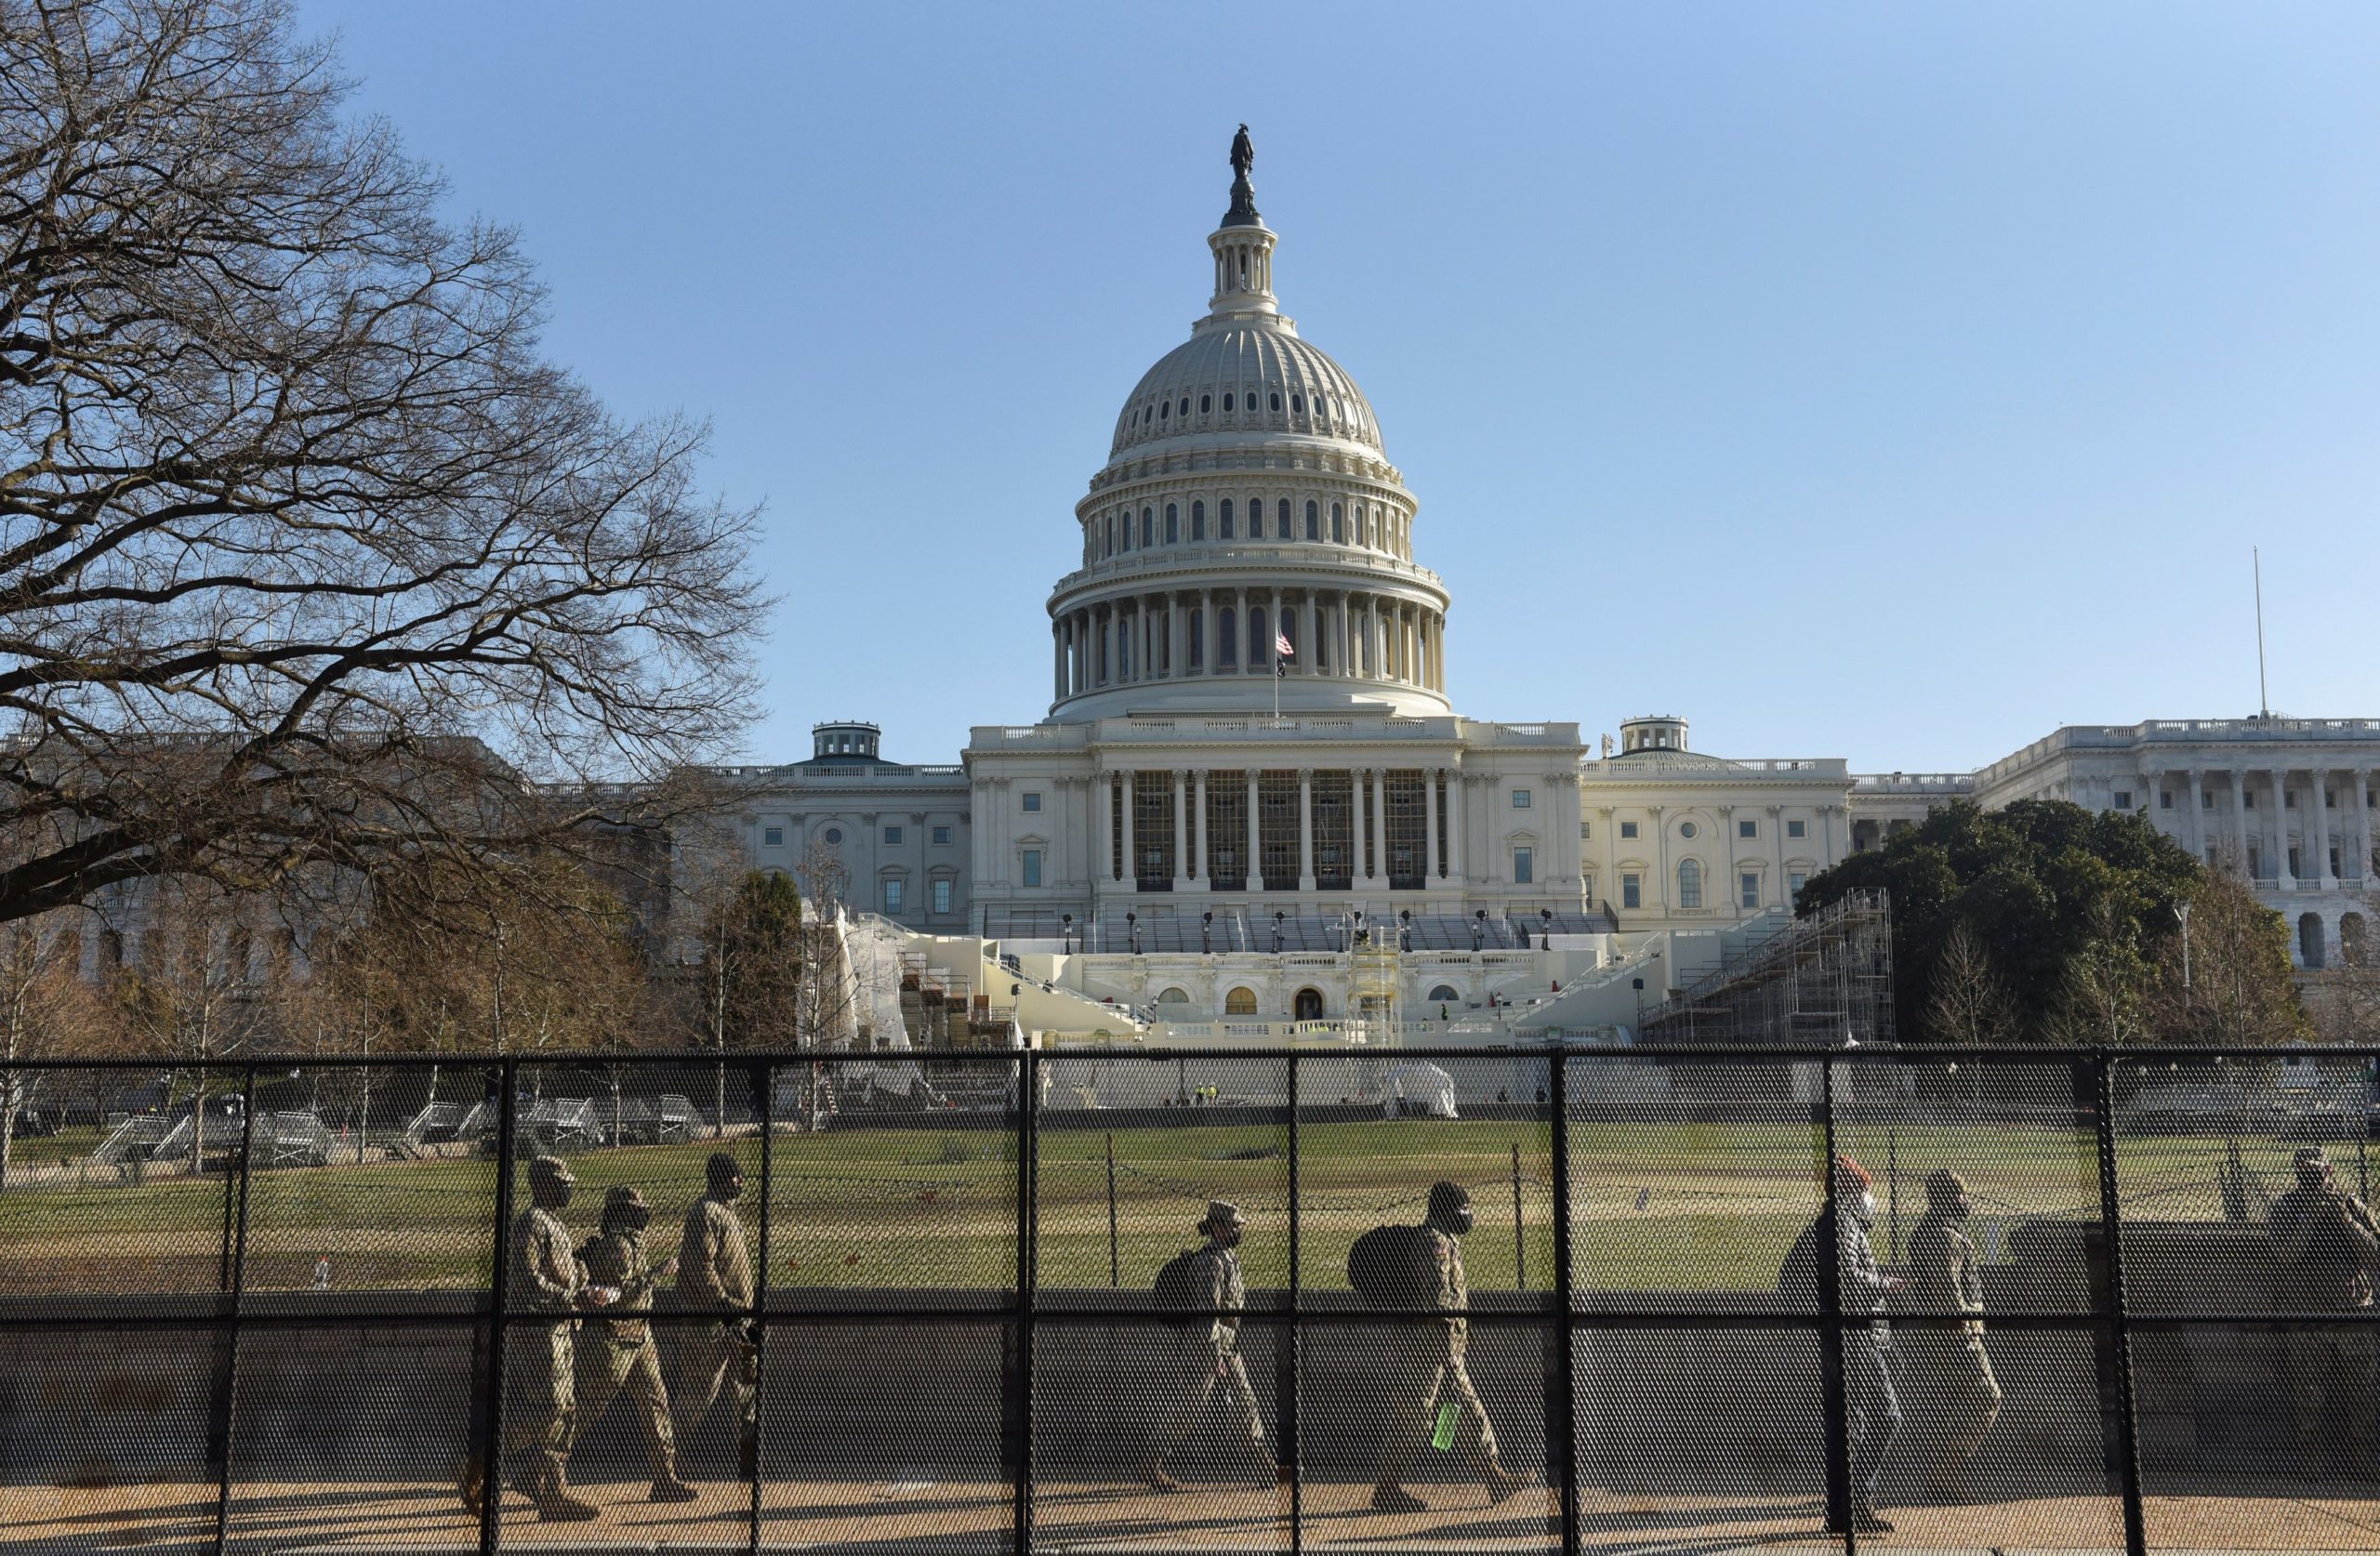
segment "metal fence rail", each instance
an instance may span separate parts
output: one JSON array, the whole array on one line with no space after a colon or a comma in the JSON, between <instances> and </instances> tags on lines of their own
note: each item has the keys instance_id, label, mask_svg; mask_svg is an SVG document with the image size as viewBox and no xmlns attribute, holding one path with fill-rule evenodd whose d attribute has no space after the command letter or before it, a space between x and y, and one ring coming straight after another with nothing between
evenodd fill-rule
<instances>
[{"instance_id":1,"label":"metal fence rail","mask_svg":"<svg viewBox=\"0 0 2380 1556\"><path fill-rule=\"evenodd\" d=\"M24 1117L0 1169L0 1549L619 1549L1736 1550L1781 1545L2122 1551L2368 1548L2379 1524L2373 1290L2380 1228L2366 1225L2374 1057L2362 1051L1700 1049L801 1055L257 1060L188 1066L67 1062L0 1074ZM559 1296L523 1246L535 1214L557 1218L593 1285L639 1289L615 1248L591 1247L615 1190L646 1204L652 1307ZM1159 1272L1201 1243L1210 1201L1237 1207L1239 1306L1183 1303ZM1390 1288L1357 1289L1358 1239L1428 1216L1444 1235L1394 1234ZM576 1180L565 1206L523 1164L545 1155ZM840 1084L894 1063L918 1066L919 1088ZM130 1130L120 1102L138 1094L157 1122ZM744 1192L721 1195L720 1154Z\"/></svg>"}]
</instances>

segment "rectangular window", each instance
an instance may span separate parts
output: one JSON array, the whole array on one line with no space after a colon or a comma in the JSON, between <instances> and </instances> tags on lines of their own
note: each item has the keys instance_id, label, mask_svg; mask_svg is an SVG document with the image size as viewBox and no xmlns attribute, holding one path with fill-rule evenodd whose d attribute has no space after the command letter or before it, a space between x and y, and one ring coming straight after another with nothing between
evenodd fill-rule
<instances>
[{"instance_id":1,"label":"rectangular window","mask_svg":"<svg viewBox=\"0 0 2380 1556\"><path fill-rule=\"evenodd\" d=\"M889 915L900 913L903 905L903 880L898 877L887 877L881 883L881 911Z\"/></svg>"},{"instance_id":2,"label":"rectangular window","mask_svg":"<svg viewBox=\"0 0 2380 1556\"><path fill-rule=\"evenodd\" d=\"M932 827L931 837L932 844L939 846L948 846L951 842L951 827L947 825L936 825Z\"/></svg>"},{"instance_id":3,"label":"rectangular window","mask_svg":"<svg viewBox=\"0 0 2380 1556\"><path fill-rule=\"evenodd\" d=\"M1042 810L1042 797L1039 792L1028 791L1023 795L1022 809L1027 812L1037 812Z\"/></svg>"},{"instance_id":4,"label":"rectangular window","mask_svg":"<svg viewBox=\"0 0 2380 1556\"><path fill-rule=\"evenodd\" d=\"M2210 810L2214 808L2215 797L2212 790L2202 790L2201 795L2202 810Z\"/></svg>"},{"instance_id":5,"label":"rectangular window","mask_svg":"<svg viewBox=\"0 0 2380 1556\"><path fill-rule=\"evenodd\" d=\"M1042 868L1043 851L1037 849L1027 849L1022 852L1022 884L1026 887L1037 888L1042 886Z\"/></svg>"},{"instance_id":6,"label":"rectangular window","mask_svg":"<svg viewBox=\"0 0 2380 1556\"><path fill-rule=\"evenodd\" d=\"M1739 901L1741 908L1755 909L1760 906L1760 895L1759 877L1756 873L1741 873L1739 877Z\"/></svg>"},{"instance_id":7,"label":"rectangular window","mask_svg":"<svg viewBox=\"0 0 2380 1556\"><path fill-rule=\"evenodd\" d=\"M1739 838L1755 838L1758 835L1757 822L1752 820L1739 820Z\"/></svg>"},{"instance_id":8,"label":"rectangular window","mask_svg":"<svg viewBox=\"0 0 2380 1556\"><path fill-rule=\"evenodd\" d=\"M1806 874L1800 872L1791 872L1788 876L1789 891L1792 897L1797 900L1806 882Z\"/></svg>"},{"instance_id":9,"label":"rectangular window","mask_svg":"<svg viewBox=\"0 0 2380 1556\"><path fill-rule=\"evenodd\" d=\"M1582 875L1583 896L1586 903L1592 905L1594 901L1594 876L1589 872Z\"/></svg>"},{"instance_id":10,"label":"rectangular window","mask_svg":"<svg viewBox=\"0 0 2380 1556\"><path fill-rule=\"evenodd\" d=\"M903 828L899 826L887 826L882 829L882 840L886 846L900 846L903 841Z\"/></svg>"},{"instance_id":11,"label":"rectangular window","mask_svg":"<svg viewBox=\"0 0 2380 1556\"><path fill-rule=\"evenodd\" d=\"M1803 838L1805 835L1806 828L1805 820L1792 819L1787 822L1787 836L1791 838Z\"/></svg>"},{"instance_id":12,"label":"rectangular window","mask_svg":"<svg viewBox=\"0 0 2380 1556\"><path fill-rule=\"evenodd\" d=\"M1633 910L1641 908L1641 877L1634 873L1624 873L1621 878L1623 908Z\"/></svg>"},{"instance_id":13,"label":"rectangular window","mask_svg":"<svg viewBox=\"0 0 2380 1556\"><path fill-rule=\"evenodd\" d=\"M952 910L953 883L948 877L935 878L932 885L932 912L938 915L948 915Z\"/></svg>"},{"instance_id":14,"label":"rectangular window","mask_svg":"<svg viewBox=\"0 0 2380 1556\"><path fill-rule=\"evenodd\" d=\"M2328 790L2324 795L2325 808L2330 809L2336 809L2337 790Z\"/></svg>"},{"instance_id":15,"label":"rectangular window","mask_svg":"<svg viewBox=\"0 0 2380 1556\"><path fill-rule=\"evenodd\" d=\"M2163 810L2171 810L2173 806L2173 795L2171 791L2160 790L2160 808Z\"/></svg>"},{"instance_id":16,"label":"rectangular window","mask_svg":"<svg viewBox=\"0 0 2380 1556\"><path fill-rule=\"evenodd\" d=\"M2295 791L2283 790L2283 809L2295 809L2297 802L2297 796Z\"/></svg>"},{"instance_id":17,"label":"rectangular window","mask_svg":"<svg viewBox=\"0 0 2380 1556\"><path fill-rule=\"evenodd\" d=\"M1582 840L1591 838L1591 824L1583 820L1580 824L1580 836Z\"/></svg>"},{"instance_id":18,"label":"rectangular window","mask_svg":"<svg viewBox=\"0 0 2380 1556\"><path fill-rule=\"evenodd\" d=\"M1379 836L1384 840L1386 871L1391 890L1418 890L1424 886L1426 852L1431 841L1425 835L1426 817L1423 775L1419 770L1389 770L1382 785L1385 813L1379 821Z\"/></svg>"},{"instance_id":19,"label":"rectangular window","mask_svg":"<svg viewBox=\"0 0 2380 1556\"><path fill-rule=\"evenodd\" d=\"M2132 795L2130 790L2113 790L2113 808L2127 811L2132 808Z\"/></svg>"},{"instance_id":20,"label":"rectangular window","mask_svg":"<svg viewBox=\"0 0 2380 1556\"><path fill-rule=\"evenodd\" d=\"M1514 880L1516 885L1533 884L1533 851L1527 847L1516 847L1514 851Z\"/></svg>"},{"instance_id":21,"label":"rectangular window","mask_svg":"<svg viewBox=\"0 0 2380 1556\"><path fill-rule=\"evenodd\" d=\"M764 845L770 847L782 847L785 840L784 829L780 826L767 826L763 831Z\"/></svg>"},{"instance_id":22,"label":"rectangular window","mask_svg":"<svg viewBox=\"0 0 2380 1556\"><path fill-rule=\"evenodd\" d=\"M2286 849L2287 872L2293 878L2302 878L2303 873L2300 862L2300 850L2294 845Z\"/></svg>"},{"instance_id":23,"label":"rectangular window","mask_svg":"<svg viewBox=\"0 0 2380 1556\"><path fill-rule=\"evenodd\" d=\"M1638 823L1634 821L1621 821L1620 824L1620 837L1623 839L1635 839L1639 837Z\"/></svg>"},{"instance_id":24,"label":"rectangular window","mask_svg":"<svg viewBox=\"0 0 2380 1556\"><path fill-rule=\"evenodd\" d=\"M1514 809L1529 809L1531 805L1531 791L1527 789L1514 789L1511 795L1511 804Z\"/></svg>"}]
</instances>

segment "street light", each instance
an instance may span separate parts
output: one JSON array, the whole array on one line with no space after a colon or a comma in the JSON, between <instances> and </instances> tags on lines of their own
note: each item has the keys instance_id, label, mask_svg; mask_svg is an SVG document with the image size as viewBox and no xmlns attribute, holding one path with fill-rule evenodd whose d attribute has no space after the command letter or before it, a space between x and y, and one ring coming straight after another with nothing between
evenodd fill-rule
<instances>
[{"instance_id":1,"label":"street light","mask_svg":"<svg viewBox=\"0 0 2380 1556\"><path fill-rule=\"evenodd\" d=\"M1201 914L1201 931L1202 954L1210 953L1210 935L1213 915L1211 911L1206 911Z\"/></svg>"},{"instance_id":2,"label":"street light","mask_svg":"<svg viewBox=\"0 0 2380 1556\"><path fill-rule=\"evenodd\" d=\"M2183 940L2184 971L2184 983L2186 994L2191 987L2191 952L2189 930L2191 904L2186 901L2175 905L2174 911L2179 922Z\"/></svg>"},{"instance_id":3,"label":"street light","mask_svg":"<svg viewBox=\"0 0 2380 1556\"><path fill-rule=\"evenodd\" d=\"M1071 955L1072 948L1071 942L1073 916L1070 913L1062 915L1063 933L1063 944L1065 952Z\"/></svg>"},{"instance_id":4,"label":"street light","mask_svg":"<svg viewBox=\"0 0 2380 1556\"><path fill-rule=\"evenodd\" d=\"M1128 911L1126 916L1130 954L1139 955L1136 916L1132 911Z\"/></svg>"}]
</instances>

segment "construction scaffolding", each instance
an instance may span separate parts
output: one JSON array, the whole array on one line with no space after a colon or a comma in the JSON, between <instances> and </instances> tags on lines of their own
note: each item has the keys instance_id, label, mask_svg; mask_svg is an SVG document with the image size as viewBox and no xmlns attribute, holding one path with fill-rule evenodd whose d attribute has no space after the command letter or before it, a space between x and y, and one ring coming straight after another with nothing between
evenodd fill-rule
<instances>
[{"instance_id":1,"label":"construction scaffolding","mask_svg":"<svg viewBox=\"0 0 2380 1556\"><path fill-rule=\"evenodd\" d=\"M1874 1045L1893 1042L1895 1030L1889 895L1855 893L1793 923L1791 929L1761 943L1749 958L1718 969L1646 1013L1639 1031L1640 1042L1660 1045Z\"/></svg>"}]
</instances>

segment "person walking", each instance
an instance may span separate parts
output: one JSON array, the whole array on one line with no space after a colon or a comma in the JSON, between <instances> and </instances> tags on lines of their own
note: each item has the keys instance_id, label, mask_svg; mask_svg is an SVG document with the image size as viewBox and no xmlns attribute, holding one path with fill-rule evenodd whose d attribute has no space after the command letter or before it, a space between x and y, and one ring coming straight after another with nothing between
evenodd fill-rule
<instances>
[{"instance_id":1,"label":"person walking","mask_svg":"<svg viewBox=\"0 0 2380 1556\"><path fill-rule=\"evenodd\" d=\"M1204 1247L1184 1252L1159 1272L1157 1294L1161 1305L1213 1313L1206 1326L1176 1329L1164 1338L1173 1362L1163 1369L1170 1400L1152 1440L1145 1478L1156 1488L1170 1492L1183 1489L1165 1466L1220 1389L1268 1473L1277 1479L1278 1470L1266 1447L1262 1411L1238 1350L1239 1316L1246 1304L1244 1278L1237 1253L1248 1222L1238 1207L1229 1202L1212 1201L1197 1229L1207 1238Z\"/></svg>"},{"instance_id":2,"label":"person walking","mask_svg":"<svg viewBox=\"0 0 2380 1556\"><path fill-rule=\"evenodd\" d=\"M503 1460L506 1479L530 1497L542 1521L581 1522L598 1517L599 1509L569 1494L565 1461L575 1429L575 1313L583 1307L602 1307L604 1297L588 1291L570 1234L559 1216L571 1201L575 1176L561 1158L540 1154L530 1161L527 1176L533 1204L515 1218L509 1246L510 1289L516 1309L549 1315L549 1323L512 1325L504 1370L505 1405ZM468 1480L463 1488L464 1502L477 1511L483 1488Z\"/></svg>"},{"instance_id":3,"label":"person walking","mask_svg":"<svg viewBox=\"0 0 2380 1556\"><path fill-rule=\"evenodd\" d=\"M1402 1485L1425 1443L1450 1446L1463 1420L1469 1419L1476 1434L1479 1475L1489 1490L1491 1505L1505 1500L1527 1484L1527 1477L1509 1471L1501 1464L1495 1431L1468 1371L1467 1287L1460 1242L1475 1222L1470 1194L1458 1184L1441 1180L1429 1192L1425 1222L1417 1230L1418 1286L1423 1304L1448 1315L1439 1322L1413 1326L1395 1325L1383 1331L1387 1430L1383 1439L1370 1506L1377 1511L1406 1513L1426 1510L1427 1504Z\"/></svg>"},{"instance_id":4,"label":"person walking","mask_svg":"<svg viewBox=\"0 0 2380 1556\"><path fill-rule=\"evenodd\" d=\"M1876 1214L1869 1173L1852 1157L1840 1154L1832 1161L1830 1178L1831 1199L1797 1238L1780 1271L1779 1289L1790 1300L1824 1305L1825 1290L1819 1284L1820 1252L1832 1244L1842 1314L1852 1321L1843 1325L1839 1346L1826 1345L1821 1349L1821 1376L1829 1398L1840 1388L1844 1404L1849 1483L1838 1486L1830 1473L1825 1523L1830 1532L1885 1533L1893 1527L1874 1508L1883 1462L1902 1423L1901 1412L1888 1360L1892 1341L1888 1326L1879 1313L1886 1299L1904 1286L1900 1277L1884 1275L1876 1265L1869 1234Z\"/></svg>"},{"instance_id":5,"label":"person walking","mask_svg":"<svg viewBox=\"0 0 2380 1556\"><path fill-rule=\"evenodd\" d=\"M1909 1275L1903 1300L1908 1311L1931 1316L1957 1313L1968 1315L1957 1327L1906 1325L1897 1340L1906 1361L1904 1376L1908 1394L1928 1423L1917 1467L1927 1495L1939 1504L1969 1500L1968 1469L1976 1453L1996 1418L2003 1399L1984 1344L1983 1295L1977 1250L1963 1227L1972 1215L1972 1203L1961 1176L1945 1167L1930 1174L1925 1182L1927 1210L1915 1225L1908 1244Z\"/></svg>"},{"instance_id":6,"label":"person walking","mask_svg":"<svg viewBox=\"0 0 2380 1556\"><path fill-rule=\"evenodd\" d=\"M2380 1226L2363 1201L2339 1188L2326 1153L2317 1145L2298 1149L2293 1162L2296 1184L2275 1200L2267 1217L2267 1238L2274 1261L2274 1307L2286 1311L2363 1313L2374 1305L2374 1269L2380 1269ZM2374 1338L2367 1322L2289 1332L2282 1340L2282 1375L2291 1394L2303 1474L2319 1478L2334 1463L2340 1478L2359 1478L2372 1471L2376 1376Z\"/></svg>"},{"instance_id":7,"label":"person walking","mask_svg":"<svg viewBox=\"0 0 2380 1556\"><path fill-rule=\"evenodd\" d=\"M682 1415L680 1436L689 1435L705 1420L723 1391L732 1395L739 1428L739 1475L747 1480L758 1475L756 1414L759 1345L750 1312L754 1299L753 1272L741 1220L734 1206L746 1187L742 1167L732 1153L712 1153L706 1165L707 1193L691 1207L685 1219L679 1259L678 1293L685 1309L731 1314L707 1326L688 1326L680 1365L677 1395Z\"/></svg>"},{"instance_id":8,"label":"person walking","mask_svg":"<svg viewBox=\"0 0 2380 1556\"><path fill-rule=\"evenodd\" d=\"M679 1261L674 1256L655 1271L649 1266L643 1239L652 1213L640 1190L622 1184L607 1192L600 1233L587 1244L579 1255L591 1288L611 1294L602 1316L584 1319L577 1347L577 1401L581 1426L592 1425L624 1391L643 1428L653 1477L649 1499L659 1504L693 1501L698 1494L679 1477L668 1404L649 1317L656 1286L675 1272Z\"/></svg>"}]
</instances>

